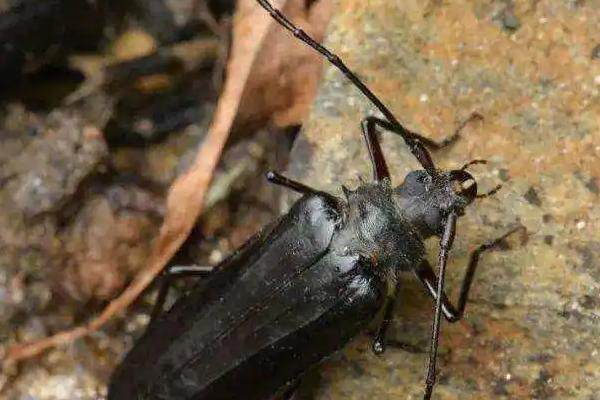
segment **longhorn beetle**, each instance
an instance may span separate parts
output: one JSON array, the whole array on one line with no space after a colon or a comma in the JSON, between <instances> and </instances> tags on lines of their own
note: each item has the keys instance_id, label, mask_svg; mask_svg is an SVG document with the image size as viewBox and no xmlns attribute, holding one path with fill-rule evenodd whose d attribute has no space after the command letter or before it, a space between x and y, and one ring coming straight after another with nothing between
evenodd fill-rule
<instances>
[{"instance_id":1,"label":"longhorn beetle","mask_svg":"<svg viewBox=\"0 0 600 400\"><path fill-rule=\"evenodd\" d=\"M457 220L473 200L494 194L500 186L485 194L477 194L477 183L466 168L486 161L474 160L455 170L445 171L436 168L426 147L438 149L455 141L462 126L445 141L437 143L405 128L373 93L339 58L294 25L266 0L256 0L277 22L330 61L377 107L385 119L369 116L362 121L362 131L372 164L373 182L360 184L356 190L345 189L343 199L292 180L274 172L267 173L267 180L303 195L277 222L265 228L214 269L194 266L169 268L166 272L149 327L113 374L108 393L108 400L152 399L183 400L265 400L277 395L290 400L302 374L341 347L366 328L380 310L384 313L371 348L378 354L384 352L386 332L393 314L400 271L413 271L435 301L435 308L424 399L431 399L434 383L441 315L452 323L462 318L480 254L497 246L519 227L476 249L470 256L457 304L453 305L445 295L444 284L448 255L453 243ZM423 168L410 172L401 185L392 188L389 171L375 131L378 127L399 135ZM159 315L172 279L176 276L205 276L210 272L208 279L200 281L167 312ZM424 257L424 240L433 236L440 237L439 277Z\"/></svg>"}]
</instances>

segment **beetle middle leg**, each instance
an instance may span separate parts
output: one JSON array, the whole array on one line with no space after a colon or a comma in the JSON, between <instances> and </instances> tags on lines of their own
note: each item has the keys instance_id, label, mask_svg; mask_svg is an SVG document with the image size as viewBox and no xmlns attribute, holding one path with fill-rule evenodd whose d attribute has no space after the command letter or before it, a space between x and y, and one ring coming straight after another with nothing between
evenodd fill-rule
<instances>
[{"instance_id":1,"label":"beetle middle leg","mask_svg":"<svg viewBox=\"0 0 600 400\"><path fill-rule=\"evenodd\" d=\"M176 279L188 277L206 277L213 271L214 267L210 266L199 266L195 265L185 266L178 266L173 265L168 267L163 274L159 290L156 301L151 313L149 327L155 321L162 312L163 308L168 292L172 285L174 280Z\"/></svg>"},{"instance_id":2,"label":"beetle middle leg","mask_svg":"<svg viewBox=\"0 0 600 400\"><path fill-rule=\"evenodd\" d=\"M379 326L376 334L372 344L372 350L374 354L379 355L384 353L386 344L386 340L385 340L389 326L393 318L393 313L395 308L397 295L398 291L398 283L396 282L392 291L388 294L385 306L382 320Z\"/></svg>"}]
</instances>

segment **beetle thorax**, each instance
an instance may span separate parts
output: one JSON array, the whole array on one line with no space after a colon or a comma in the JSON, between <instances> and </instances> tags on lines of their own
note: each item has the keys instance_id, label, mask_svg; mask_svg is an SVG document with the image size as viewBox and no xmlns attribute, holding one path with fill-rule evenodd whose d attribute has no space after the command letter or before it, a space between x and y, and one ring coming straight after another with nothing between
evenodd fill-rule
<instances>
[{"instance_id":1,"label":"beetle thorax","mask_svg":"<svg viewBox=\"0 0 600 400\"><path fill-rule=\"evenodd\" d=\"M421 236L425 238L435 235L441 235L445 219L450 209L462 216L468 202L454 191L454 184L450 178L449 173L443 172L432 179L425 171L418 171L409 173L402 184L394 189L393 198L400 212L409 223L418 230Z\"/></svg>"},{"instance_id":2,"label":"beetle thorax","mask_svg":"<svg viewBox=\"0 0 600 400\"><path fill-rule=\"evenodd\" d=\"M392 196L392 190L388 181L360 185L355 191L345 190L347 201L347 216L345 225L336 236L332 243L334 250L359 255L368 258L381 269L399 269L406 270L415 266L424 255L424 247L418 232L413 229L398 210Z\"/></svg>"}]
</instances>

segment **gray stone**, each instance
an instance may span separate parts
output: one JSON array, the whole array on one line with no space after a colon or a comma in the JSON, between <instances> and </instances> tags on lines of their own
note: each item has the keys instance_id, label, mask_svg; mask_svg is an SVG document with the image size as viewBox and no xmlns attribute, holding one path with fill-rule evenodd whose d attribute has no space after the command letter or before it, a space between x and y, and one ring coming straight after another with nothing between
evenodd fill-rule
<instances>
[{"instance_id":1,"label":"gray stone","mask_svg":"<svg viewBox=\"0 0 600 400\"><path fill-rule=\"evenodd\" d=\"M600 393L600 307L597 300L600 293L599 260L600 210L594 189L600 177L600 64L589 57L600 21L595 2L577 3L550 1L514 5L522 26L508 36L494 21L494 12L471 2L371 1L347 0L340 3L326 42L353 68L406 126L438 141L449 133L474 110L483 114L485 120L469 125L453 147L432 154L439 168L455 168L474 158L489 159L489 165L472 168L483 191L508 178L496 196L476 202L460 221L449 268L448 286L454 298L470 251L485 240L496 237L519 220L529 232L527 244L514 242L510 249L483 256L463 323L443 325L436 399L590 399ZM341 185L357 186L358 176L371 177L368 155L361 139L360 120L375 109L339 72L329 67L318 96L293 152L289 174L305 183L341 195ZM410 353L391 347L381 358L371 354L368 335L357 338L342 355L324 364L318 399L421 399L427 360L426 353ZM404 277L400 305L390 333L390 340L408 342L426 351L432 317L432 303L412 275ZM383 145L396 185L418 165L397 136L383 133ZM436 241L429 243L431 262L436 259ZM534 202L526 201L535 186Z\"/></svg>"},{"instance_id":2,"label":"gray stone","mask_svg":"<svg viewBox=\"0 0 600 400\"><path fill-rule=\"evenodd\" d=\"M34 141L15 157L6 163L0 175L0 179L4 178L6 185L1 191L9 193L14 205L29 219L44 213L56 211L75 193L82 181L95 171L108 153L102 134L94 127L86 124L79 117L60 112L56 112L49 115L44 136Z\"/></svg>"}]
</instances>

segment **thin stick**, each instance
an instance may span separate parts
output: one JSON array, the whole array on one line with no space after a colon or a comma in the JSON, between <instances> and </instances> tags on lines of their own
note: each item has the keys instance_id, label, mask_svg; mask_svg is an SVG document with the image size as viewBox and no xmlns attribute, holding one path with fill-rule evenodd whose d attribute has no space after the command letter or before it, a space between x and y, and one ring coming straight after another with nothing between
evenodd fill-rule
<instances>
[{"instance_id":1,"label":"thin stick","mask_svg":"<svg viewBox=\"0 0 600 400\"><path fill-rule=\"evenodd\" d=\"M9 365L21 360L35 356L51 348L66 344L88 335L101 327L112 318L127 308L149 285L161 272L189 234L201 212L207 190L238 109L241 97L253 64L270 26L270 18L256 7L258 12L251 18L252 24L240 24L234 32L237 36L232 49L232 58L228 66L228 76L232 78L226 82L207 136L198 152L194 163L187 172L176 179L170 188L166 203L166 215L158 238L144 270L140 271L131 284L95 318L85 325L61 332L36 342L15 345L9 348L4 363ZM283 6L286 0L281 0L279 5Z\"/></svg>"}]
</instances>

